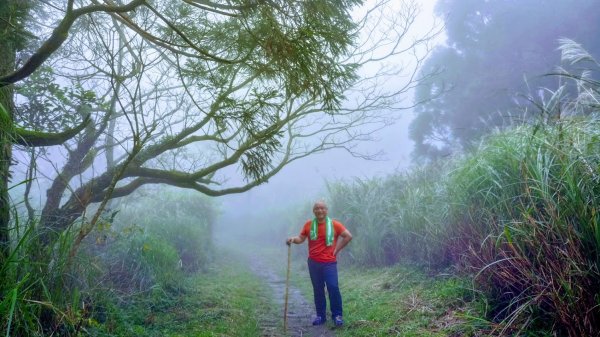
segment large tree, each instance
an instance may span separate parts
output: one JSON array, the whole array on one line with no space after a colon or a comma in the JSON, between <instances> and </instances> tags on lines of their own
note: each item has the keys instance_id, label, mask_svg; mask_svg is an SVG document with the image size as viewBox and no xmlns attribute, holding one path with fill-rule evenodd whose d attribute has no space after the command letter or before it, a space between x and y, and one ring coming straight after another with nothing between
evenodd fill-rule
<instances>
[{"instance_id":1,"label":"large tree","mask_svg":"<svg viewBox=\"0 0 600 337\"><path fill-rule=\"evenodd\" d=\"M99 213L88 217L85 212L92 203L101 203L101 208L112 198L124 196L147 184L166 184L192 189L211 196L242 192L265 182L292 161L333 148L343 148L355 154L352 146L391 121L390 111L404 108L401 95L413 87L418 79L415 72L427 51L434 29L417 38L409 35L418 9L414 2L379 2L359 20L353 20L350 11L361 1L263 1L247 0L215 2L195 0L164 0L117 3L108 1L71 1L42 8L46 16L59 22L25 63L0 79L5 87L17 83L17 102L23 102L10 113L22 127L72 136L72 130L84 130L60 146L46 149L41 161L36 153L30 157L40 173L50 180L37 229L43 243L48 244L77 219L82 219L78 240L83 239L93 227ZM385 61L404 53L415 56L410 68L392 67ZM381 83L401 74L409 80L390 90L382 89ZM20 141L24 149L44 144L38 140Z\"/></svg>"},{"instance_id":2,"label":"large tree","mask_svg":"<svg viewBox=\"0 0 600 337\"><path fill-rule=\"evenodd\" d=\"M557 50L559 38L568 38L579 42L593 54L600 52L600 45L597 36L600 31L600 8L594 0L571 1L567 0L546 1L540 0L522 0L516 1L494 0L489 1L469 0L439 0L436 6L436 13L445 18L447 40L445 44L436 48L424 65L424 72L442 68L442 73L415 91L415 99L426 103L416 108L416 117L411 125L410 136L415 142L414 155L418 158L435 158L468 149L472 142L496 127L508 124L524 116L517 106L525 106L530 95L536 96L540 87L557 87L555 78L542 75L552 73L560 61L560 54Z\"/></svg>"}]
</instances>

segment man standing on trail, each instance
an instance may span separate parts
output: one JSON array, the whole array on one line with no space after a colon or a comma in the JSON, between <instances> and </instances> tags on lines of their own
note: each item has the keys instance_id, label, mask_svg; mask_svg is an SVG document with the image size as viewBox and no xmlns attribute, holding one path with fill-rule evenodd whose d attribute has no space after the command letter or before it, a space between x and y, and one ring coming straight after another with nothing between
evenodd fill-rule
<instances>
[{"instance_id":1,"label":"man standing on trail","mask_svg":"<svg viewBox=\"0 0 600 337\"><path fill-rule=\"evenodd\" d=\"M290 237L285 241L289 246L291 243L300 244L309 236L308 248L309 246L308 267L313 288L316 313L316 317L312 324L319 325L326 323L326 301L324 288L326 285L329 296L330 307L333 321L336 326L343 325L342 299L338 284L337 262L336 256L352 239L352 235L339 221L333 220L327 216L328 209L324 201L317 201L312 208L315 218L306 222L298 236Z\"/></svg>"}]
</instances>

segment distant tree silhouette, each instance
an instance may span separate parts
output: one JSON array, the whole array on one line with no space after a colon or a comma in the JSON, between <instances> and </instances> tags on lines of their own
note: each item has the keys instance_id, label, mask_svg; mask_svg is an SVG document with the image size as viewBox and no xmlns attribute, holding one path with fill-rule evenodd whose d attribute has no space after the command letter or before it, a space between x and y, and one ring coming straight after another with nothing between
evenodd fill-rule
<instances>
[{"instance_id":1,"label":"distant tree silhouette","mask_svg":"<svg viewBox=\"0 0 600 337\"><path fill-rule=\"evenodd\" d=\"M597 37L600 32L600 6L593 0L572 1L564 0L549 1L537 0L521 0L517 1L439 0L436 7L437 14L445 18L447 37L446 44L435 49L424 65L423 71L442 70L441 75L427 80L415 93L415 100L426 102L416 108L416 117L410 127L410 138L415 141L414 158L433 159L468 149L471 143L494 128L510 123L516 118L524 117L516 104L527 103L519 100L519 95L537 91L539 87L556 87L557 78L542 76L552 72L560 62L560 54L557 50L559 38L568 38L579 42L592 54L600 54L600 43Z\"/></svg>"}]
</instances>

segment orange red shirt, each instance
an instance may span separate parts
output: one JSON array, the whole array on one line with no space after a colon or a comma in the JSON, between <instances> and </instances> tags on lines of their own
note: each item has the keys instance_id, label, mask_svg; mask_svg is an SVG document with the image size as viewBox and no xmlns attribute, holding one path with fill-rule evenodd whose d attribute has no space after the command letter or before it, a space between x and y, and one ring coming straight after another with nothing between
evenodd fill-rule
<instances>
[{"instance_id":1,"label":"orange red shirt","mask_svg":"<svg viewBox=\"0 0 600 337\"><path fill-rule=\"evenodd\" d=\"M310 233L312 220L308 220L304 225L300 233L302 235L307 237L309 252L309 258L317 262L336 262L336 258L334 254L334 250L337 243L338 236L346 230L345 226L341 222L332 219L334 234L334 240L331 246L326 246L326 227L325 222L318 223L317 231L318 235L316 240L310 240Z\"/></svg>"}]
</instances>

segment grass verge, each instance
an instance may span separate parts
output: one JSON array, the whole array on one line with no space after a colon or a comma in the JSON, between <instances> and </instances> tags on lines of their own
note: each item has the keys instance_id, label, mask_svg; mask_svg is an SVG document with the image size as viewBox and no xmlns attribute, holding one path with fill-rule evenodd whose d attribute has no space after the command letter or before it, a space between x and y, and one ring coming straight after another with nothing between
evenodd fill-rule
<instances>
[{"instance_id":1,"label":"grass verge","mask_svg":"<svg viewBox=\"0 0 600 337\"><path fill-rule=\"evenodd\" d=\"M488 336L491 329L488 322L484 319L484 303L480 296L471 290L472 286L468 278L444 275L431 276L425 274L417 268L399 265L383 268L363 268L339 266L339 279L344 305L345 326L334 330L337 336L420 336ZM308 300L312 302L312 289L305 265L296 265L292 281L293 285L298 287Z\"/></svg>"},{"instance_id":2,"label":"grass verge","mask_svg":"<svg viewBox=\"0 0 600 337\"><path fill-rule=\"evenodd\" d=\"M98 324L88 332L93 336L163 336L167 337L242 336L260 336L259 318L266 314L270 299L269 294L264 292L260 280L240 264L234 256L226 254L218 258L208 272L192 276L184 281L183 290L173 294L159 290L139 296L125 305L119 305L109 310L109 317L104 324Z\"/></svg>"},{"instance_id":3,"label":"grass verge","mask_svg":"<svg viewBox=\"0 0 600 337\"><path fill-rule=\"evenodd\" d=\"M467 277L452 276L448 274L429 275L418 268L400 264L389 267L362 268L349 265L343 255L338 263L339 280L343 298L346 323L344 327L333 330L336 336L453 336L489 336L492 327L485 317L485 303L482 297L472 290L472 280ZM313 300L312 289L303 248L294 244L290 284L299 289L310 304ZM247 251L257 252L272 266L274 270L284 278L287 254L285 244L280 247L246 247Z\"/></svg>"}]
</instances>

